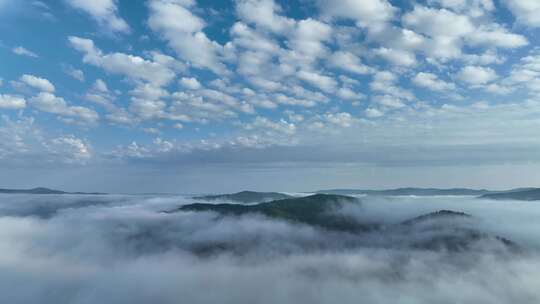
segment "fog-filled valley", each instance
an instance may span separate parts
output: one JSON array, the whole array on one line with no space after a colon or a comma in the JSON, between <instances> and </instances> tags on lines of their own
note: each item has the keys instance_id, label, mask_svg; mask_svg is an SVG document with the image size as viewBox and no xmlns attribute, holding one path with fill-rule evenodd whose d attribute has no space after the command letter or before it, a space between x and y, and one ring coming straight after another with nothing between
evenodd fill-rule
<instances>
[{"instance_id":1,"label":"fog-filled valley","mask_svg":"<svg viewBox=\"0 0 540 304\"><path fill-rule=\"evenodd\" d=\"M293 199L274 211L275 203L234 205L251 211L230 213L213 210L214 206L231 206L230 201L207 201L176 195L38 195L14 194L0 196L0 292L7 303L311 303L537 303L540 299L540 224L540 203L532 202L481 199L469 196L358 196L356 200L342 201L342 197L315 196L323 206L332 205L314 218L291 217L289 205L298 202L302 208L314 207L314 201L298 201L294 198L309 194L290 194ZM324 222L342 219L362 224L362 229L347 229ZM196 206L205 206L206 210L196 210Z\"/></svg>"}]
</instances>

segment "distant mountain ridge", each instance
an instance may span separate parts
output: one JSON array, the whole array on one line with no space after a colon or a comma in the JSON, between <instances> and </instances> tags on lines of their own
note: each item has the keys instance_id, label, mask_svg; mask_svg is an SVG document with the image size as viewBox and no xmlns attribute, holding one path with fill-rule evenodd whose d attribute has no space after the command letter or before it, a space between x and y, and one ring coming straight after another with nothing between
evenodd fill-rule
<instances>
[{"instance_id":1,"label":"distant mountain ridge","mask_svg":"<svg viewBox=\"0 0 540 304\"><path fill-rule=\"evenodd\" d=\"M38 188L26 189L0 189L0 194L76 194L97 195L101 195L106 193L101 193L95 192L91 193L83 192L67 192L59 190L51 189L43 187L36 187Z\"/></svg>"},{"instance_id":2,"label":"distant mountain ridge","mask_svg":"<svg viewBox=\"0 0 540 304\"><path fill-rule=\"evenodd\" d=\"M540 200L540 188L525 188L521 189L517 189L503 192L483 194L480 198L496 200L511 200L532 201L536 201Z\"/></svg>"},{"instance_id":3,"label":"distant mountain ridge","mask_svg":"<svg viewBox=\"0 0 540 304\"><path fill-rule=\"evenodd\" d=\"M266 192L244 191L230 194L211 195L201 196L192 197L195 199L209 201L218 201L216 200L224 201L228 201L246 204L253 203L260 203L270 201L283 199L292 198L292 196L281 193L275 192Z\"/></svg>"},{"instance_id":4,"label":"distant mountain ridge","mask_svg":"<svg viewBox=\"0 0 540 304\"><path fill-rule=\"evenodd\" d=\"M399 196L405 195L426 196L451 196L455 195L462 196L478 196L495 192L484 189L453 188L449 189L427 188L419 188L409 187L407 188L403 188L380 190L372 190L350 189L340 189L320 190L316 192L318 193L348 195L376 195Z\"/></svg>"},{"instance_id":5,"label":"distant mountain ridge","mask_svg":"<svg viewBox=\"0 0 540 304\"><path fill-rule=\"evenodd\" d=\"M490 199L502 199L525 200L529 201L540 200L540 188L518 188L509 190L497 191L482 189L454 188L447 189L429 188L416 188L411 187L407 188L403 188L380 190L345 189L340 189L320 190L315 193L346 195L360 195L383 196L475 196L479 198Z\"/></svg>"}]
</instances>

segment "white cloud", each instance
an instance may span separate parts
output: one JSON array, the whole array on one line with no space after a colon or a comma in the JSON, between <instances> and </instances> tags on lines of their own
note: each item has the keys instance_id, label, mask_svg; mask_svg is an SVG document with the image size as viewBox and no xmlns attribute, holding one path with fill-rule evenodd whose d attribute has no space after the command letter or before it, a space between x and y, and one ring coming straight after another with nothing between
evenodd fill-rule
<instances>
[{"instance_id":1,"label":"white cloud","mask_svg":"<svg viewBox=\"0 0 540 304\"><path fill-rule=\"evenodd\" d=\"M488 83L498 78L497 73L493 69L485 67L473 66L467 66L463 68L457 75L458 79L466 83L473 85L483 85Z\"/></svg>"},{"instance_id":2,"label":"white cloud","mask_svg":"<svg viewBox=\"0 0 540 304\"><path fill-rule=\"evenodd\" d=\"M450 9L456 12L463 13L475 18L479 18L484 16L488 13L495 11L495 6L492 0L429 0L428 3L432 5L437 4L442 7Z\"/></svg>"},{"instance_id":3,"label":"white cloud","mask_svg":"<svg viewBox=\"0 0 540 304\"><path fill-rule=\"evenodd\" d=\"M462 57L462 49L464 45L475 46L510 48L515 48L522 47L528 44L528 40L522 35L512 33L502 26L495 23L491 23L486 19L476 18L449 10L445 8L438 9L425 7L420 5L416 5L413 11L405 14L402 19L404 25L413 29L419 33L427 35L430 39L423 43L423 47L418 49L430 56L444 60L453 59Z\"/></svg>"},{"instance_id":4,"label":"white cloud","mask_svg":"<svg viewBox=\"0 0 540 304\"><path fill-rule=\"evenodd\" d=\"M361 99L365 98L365 95L361 93L355 91L351 89L346 87L342 87L337 91L336 95L341 98L347 100L352 100L357 101Z\"/></svg>"},{"instance_id":5,"label":"white cloud","mask_svg":"<svg viewBox=\"0 0 540 304\"><path fill-rule=\"evenodd\" d=\"M457 14L446 9L434 9L416 5L413 11L405 14L402 19L404 25L413 29L417 32L427 35L431 38L428 45L424 46L424 50L428 55L444 59L459 57L461 55L462 37L471 33L476 29L467 16Z\"/></svg>"},{"instance_id":6,"label":"white cloud","mask_svg":"<svg viewBox=\"0 0 540 304\"><path fill-rule=\"evenodd\" d=\"M506 61L506 57L504 57L492 50L489 50L485 52L480 54L468 54L463 56L463 61L471 65L482 65L501 64L505 62Z\"/></svg>"},{"instance_id":7,"label":"white cloud","mask_svg":"<svg viewBox=\"0 0 540 304\"><path fill-rule=\"evenodd\" d=\"M505 48L515 48L522 47L528 45L528 41L525 37L521 35L508 32L508 30L498 25L494 24L490 26L482 26L475 31L469 34L466 38L472 45L484 45Z\"/></svg>"},{"instance_id":8,"label":"white cloud","mask_svg":"<svg viewBox=\"0 0 540 304\"><path fill-rule=\"evenodd\" d=\"M432 73L420 72L411 80L415 85L429 89L435 91L443 91L454 90L456 86L452 83L446 82L438 78L438 76Z\"/></svg>"},{"instance_id":9,"label":"white cloud","mask_svg":"<svg viewBox=\"0 0 540 304\"><path fill-rule=\"evenodd\" d=\"M73 78L80 81L80 82L84 82L85 80L85 76L83 71L78 69L76 69L73 67L68 65L63 67L63 71L68 75Z\"/></svg>"},{"instance_id":10,"label":"white cloud","mask_svg":"<svg viewBox=\"0 0 540 304\"><path fill-rule=\"evenodd\" d=\"M237 51L236 48L238 47L247 49L268 54L276 54L281 50L277 42L273 40L263 33L260 33L244 23L240 22L236 22L232 27L230 31L231 35L233 38L232 43L234 47L233 51ZM227 45L231 46L231 44Z\"/></svg>"},{"instance_id":11,"label":"white cloud","mask_svg":"<svg viewBox=\"0 0 540 304\"><path fill-rule=\"evenodd\" d=\"M117 0L65 0L67 4L74 8L82 11L88 14L101 26L107 30L116 33L116 32L125 33L129 32L130 28L126 21L119 17L118 12Z\"/></svg>"},{"instance_id":12,"label":"white cloud","mask_svg":"<svg viewBox=\"0 0 540 304\"><path fill-rule=\"evenodd\" d=\"M38 58L39 56L35 53L21 46L19 46L12 49L12 52L17 55L30 57L34 58Z\"/></svg>"},{"instance_id":13,"label":"white cloud","mask_svg":"<svg viewBox=\"0 0 540 304\"><path fill-rule=\"evenodd\" d=\"M104 80L101 79L97 79L94 84L93 87L93 89L99 92L104 93L108 93L109 91L108 87Z\"/></svg>"},{"instance_id":14,"label":"white cloud","mask_svg":"<svg viewBox=\"0 0 540 304\"><path fill-rule=\"evenodd\" d=\"M300 99L289 96L282 94L276 94L274 98L277 103L280 104L297 106L312 107L316 106L317 104L316 102L312 100Z\"/></svg>"},{"instance_id":15,"label":"white cloud","mask_svg":"<svg viewBox=\"0 0 540 304\"><path fill-rule=\"evenodd\" d=\"M382 47L375 50L374 49L374 53L395 65L406 66L414 66L416 63L416 58L415 53L402 50L386 48Z\"/></svg>"},{"instance_id":16,"label":"white cloud","mask_svg":"<svg viewBox=\"0 0 540 304\"><path fill-rule=\"evenodd\" d=\"M296 133L297 129L294 123L291 123L284 120L283 119L276 122L272 121L267 118L259 116L255 118L253 122L244 126L245 130L251 130L260 129L268 134L272 134L274 131L280 134L289 135L293 135Z\"/></svg>"},{"instance_id":17,"label":"white cloud","mask_svg":"<svg viewBox=\"0 0 540 304\"><path fill-rule=\"evenodd\" d=\"M23 97L11 95L8 95L0 94L0 108L5 109L22 109L26 107L26 101Z\"/></svg>"},{"instance_id":18,"label":"white cloud","mask_svg":"<svg viewBox=\"0 0 540 304\"><path fill-rule=\"evenodd\" d=\"M184 87L191 90L197 90L201 88L201 85L199 81L195 78L192 78L184 77L180 79L180 84Z\"/></svg>"},{"instance_id":19,"label":"white cloud","mask_svg":"<svg viewBox=\"0 0 540 304\"><path fill-rule=\"evenodd\" d=\"M540 2L535 0L503 0L502 2L506 4L512 12L516 18L516 22L522 24L527 25L533 27L540 27Z\"/></svg>"},{"instance_id":20,"label":"white cloud","mask_svg":"<svg viewBox=\"0 0 540 304\"><path fill-rule=\"evenodd\" d=\"M307 61L313 60L327 54L328 50L324 43L330 39L332 34L332 27L327 24L314 19L309 18L304 20L299 21L289 40L289 45L293 50L301 55L301 57L307 57Z\"/></svg>"},{"instance_id":21,"label":"white cloud","mask_svg":"<svg viewBox=\"0 0 540 304\"><path fill-rule=\"evenodd\" d=\"M363 64L360 59L355 55L349 52L339 51L334 53L329 57L328 61L329 65L333 66L352 73L359 74L367 74L371 72L371 68Z\"/></svg>"},{"instance_id":22,"label":"white cloud","mask_svg":"<svg viewBox=\"0 0 540 304\"><path fill-rule=\"evenodd\" d=\"M391 95L377 95L372 98L373 101L382 106L388 108L393 108L397 109L405 107L404 103L401 99Z\"/></svg>"},{"instance_id":23,"label":"white cloud","mask_svg":"<svg viewBox=\"0 0 540 304\"><path fill-rule=\"evenodd\" d=\"M238 0L237 2L236 9L238 16L247 23L254 24L260 28L274 33L283 34L290 31L294 25L295 21L279 15L281 11L281 7L272 0Z\"/></svg>"},{"instance_id":24,"label":"white cloud","mask_svg":"<svg viewBox=\"0 0 540 304\"><path fill-rule=\"evenodd\" d=\"M130 111L134 113L140 117L145 120L164 117L165 115L164 111L166 106L165 102L158 100L144 99L138 98L134 98L131 103L129 107Z\"/></svg>"},{"instance_id":25,"label":"white cloud","mask_svg":"<svg viewBox=\"0 0 540 304\"><path fill-rule=\"evenodd\" d=\"M190 11L194 3L190 1L183 2L163 0L151 0L149 3L150 15L148 23L152 30L161 34L180 57L197 67L203 68L207 68L219 74L225 72L225 67L220 61L220 55L223 51L222 46L215 42L210 40L202 30L206 25L204 21Z\"/></svg>"},{"instance_id":26,"label":"white cloud","mask_svg":"<svg viewBox=\"0 0 540 304\"><path fill-rule=\"evenodd\" d=\"M380 71L375 74L371 83L370 82L370 87L372 91L384 93L386 95L390 95L400 99L413 100L415 98L412 92L408 90L402 88L397 85L398 77L394 73L387 71Z\"/></svg>"},{"instance_id":27,"label":"white cloud","mask_svg":"<svg viewBox=\"0 0 540 304\"><path fill-rule=\"evenodd\" d=\"M376 27L391 20L397 12L397 9L391 5L387 0L365 0L361 1L349 0L339 0L331 1L319 0L318 3L321 11L326 16L354 20L359 27Z\"/></svg>"},{"instance_id":28,"label":"white cloud","mask_svg":"<svg viewBox=\"0 0 540 304\"><path fill-rule=\"evenodd\" d=\"M64 162L71 163L85 163L92 158L92 152L90 144L85 140L78 138L73 135L67 135L52 139L47 145L47 147L51 153L55 154L59 154Z\"/></svg>"},{"instance_id":29,"label":"white cloud","mask_svg":"<svg viewBox=\"0 0 540 304\"><path fill-rule=\"evenodd\" d=\"M342 112L340 113L329 113L325 115L325 120L332 124L337 125L341 127L347 128L352 126L354 124L355 120L351 114L346 112Z\"/></svg>"},{"instance_id":30,"label":"white cloud","mask_svg":"<svg viewBox=\"0 0 540 304\"><path fill-rule=\"evenodd\" d=\"M365 115L370 118L376 118L384 116L384 113L381 111L375 108L367 108L365 111Z\"/></svg>"},{"instance_id":31,"label":"white cloud","mask_svg":"<svg viewBox=\"0 0 540 304\"><path fill-rule=\"evenodd\" d=\"M412 12L409 12L403 16L403 21L405 25L414 29L418 32L428 35L432 37L437 37L441 36L446 37L459 37L468 34L475 30L474 26L468 17L463 15L460 15L445 9L439 9L429 8L417 5Z\"/></svg>"},{"instance_id":32,"label":"white cloud","mask_svg":"<svg viewBox=\"0 0 540 304\"><path fill-rule=\"evenodd\" d=\"M55 91L55 88L53 84L48 80L44 78L42 78L35 76L26 74L22 76L21 75L20 81L25 84L31 87L39 90L42 91L51 93Z\"/></svg>"},{"instance_id":33,"label":"white cloud","mask_svg":"<svg viewBox=\"0 0 540 304\"><path fill-rule=\"evenodd\" d=\"M66 116L75 117L80 119L87 123L95 123L99 119L99 115L93 110L85 107L77 106L72 106L68 105L66 101L62 97L58 97L51 93L47 92L41 92L36 96L29 99L30 104L37 109L44 112Z\"/></svg>"},{"instance_id":34,"label":"white cloud","mask_svg":"<svg viewBox=\"0 0 540 304\"><path fill-rule=\"evenodd\" d=\"M306 71L299 71L297 74L298 78L299 78L312 85L320 89L325 92L333 92L336 90L337 82L333 78L316 72Z\"/></svg>"},{"instance_id":35,"label":"white cloud","mask_svg":"<svg viewBox=\"0 0 540 304\"><path fill-rule=\"evenodd\" d=\"M124 108L120 106L115 104L114 102L117 97L115 92L111 92L103 79L97 79L92 86L92 88L84 95L85 99L101 106L107 111L105 118L109 121L116 124L123 124L132 125L139 121L130 113Z\"/></svg>"},{"instance_id":36,"label":"white cloud","mask_svg":"<svg viewBox=\"0 0 540 304\"><path fill-rule=\"evenodd\" d=\"M528 94L537 98L540 97L540 51L536 50L532 50L527 56L521 58L519 63L513 66L509 76L502 81L501 87L504 91L505 88L524 88L528 93ZM494 87L496 91L499 87Z\"/></svg>"},{"instance_id":37,"label":"white cloud","mask_svg":"<svg viewBox=\"0 0 540 304\"><path fill-rule=\"evenodd\" d=\"M100 49L96 48L92 40L72 36L68 38L71 46L77 50L84 53L83 62L100 67L111 73L124 75L136 80L142 80L161 85L168 84L175 76L175 72L168 66L168 62L164 62L154 57L153 60L145 59L141 57L122 53L116 53L104 54Z\"/></svg>"}]
</instances>

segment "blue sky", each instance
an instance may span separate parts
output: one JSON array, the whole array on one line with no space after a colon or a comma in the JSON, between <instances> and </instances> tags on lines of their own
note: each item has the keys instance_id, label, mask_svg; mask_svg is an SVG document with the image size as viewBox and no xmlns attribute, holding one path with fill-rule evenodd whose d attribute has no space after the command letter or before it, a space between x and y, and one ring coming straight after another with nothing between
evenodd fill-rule
<instances>
[{"instance_id":1,"label":"blue sky","mask_svg":"<svg viewBox=\"0 0 540 304\"><path fill-rule=\"evenodd\" d=\"M0 172L1 185L16 187L40 185L70 189L121 192L205 192L250 189L290 191L334 187L468 186L498 188L538 185L540 153L540 50L537 45L540 25L540 3L526 0L436 0L419 1L355 0L317 1L238 0L232 1L156 0L141 1L109 0L16 1L0 0L0 162L5 169Z\"/></svg>"}]
</instances>

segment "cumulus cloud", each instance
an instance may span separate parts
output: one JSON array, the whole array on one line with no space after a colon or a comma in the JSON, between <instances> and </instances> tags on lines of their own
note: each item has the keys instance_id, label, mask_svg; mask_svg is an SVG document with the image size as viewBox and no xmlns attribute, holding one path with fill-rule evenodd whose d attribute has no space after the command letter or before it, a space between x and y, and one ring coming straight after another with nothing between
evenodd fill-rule
<instances>
[{"instance_id":1,"label":"cumulus cloud","mask_svg":"<svg viewBox=\"0 0 540 304\"><path fill-rule=\"evenodd\" d=\"M463 82L473 85L483 85L488 83L498 78L497 73L493 69L484 67L472 66L466 66L459 72L458 77Z\"/></svg>"},{"instance_id":2,"label":"cumulus cloud","mask_svg":"<svg viewBox=\"0 0 540 304\"><path fill-rule=\"evenodd\" d=\"M332 92L336 90L337 83L334 79L330 77L316 72L306 71L298 71L297 77L325 92Z\"/></svg>"},{"instance_id":3,"label":"cumulus cloud","mask_svg":"<svg viewBox=\"0 0 540 304\"><path fill-rule=\"evenodd\" d=\"M444 91L451 90L455 89L455 85L452 83L446 82L443 80L439 79L437 75L432 73L420 72L412 79L413 83L418 86L422 87L427 88L434 91Z\"/></svg>"},{"instance_id":4,"label":"cumulus cloud","mask_svg":"<svg viewBox=\"0 0 540 304\"><path fill-rule=\"evenodd\" d=\"M272 0L239 0L236 5L236 9L239 17L248 23L252 23L261 28L278 34L283 34L289 32L294 25L294 21L278 14L282 11L280 6Z\"/></svg>"},{"instance_id":5,"label":"cumulus cloud","mask_svg":"<svg viewBox=\"0 0 540 304\"><path fill-rule=\"evenodd\" d=\"M130 29L129 25L118 14L118 5L117 0L101 0L97 1L75 0L64 0L67 4L76 9L86 13L92 17L100 26L114 33L128 33Z\"/></svg>"},{"instance_id":6,"label":"cumulus cloud","mask_svg":"<svg viewBox=\"0 0 540 304\"><path fill-rule=\"evenodd\" d=\"M275 122L263 117L256 117L252 123L246 125L245 128L249 130L257 129L261 129L266 132L276 132L280 134L293 135L296 131L296 127L294 123L291 123L284 120L283 119L277 122Z\"/></svg>"},{"instance_id":7,"label":"cumulus cloud","mask_svg":"<svg viewBox=\"0 0 540 304\"><path fill-rule=\"evenodd\" d=\"M225 67L220 60L220 54L222 51L222 46L215 42L210 40L203 31L206 24L203 20L191 12L195 3L191 1L179 1L153 0L149 2L150 15L148 23L152 30L162 35L164 39L168 41L169 45L176 51L178 55L195 66L209 69L217 73L221 73L225 71Z\"/></svg>"},{"instance_id":8,"label":"cumulus cloud","mask_svg":"<svg viewBox=\"0 0 540 304\"><path fill-rule=\"evenodd\" d=\"M375 108L367 108L365 111L365 115L370 118L375 118L384 116L384 113L381 111Z\"/></svg>"},{"instance_id":9,"label":"cumulus cloud","mask_svg":"<svg viewBox=\"0 0 540 304\"><path fill-rule=\"evenodd\" d=\"M142 80L154 83L160 85L169 83L175 76L174 71L162 61L155 57L150 60L137 56L121 53L116 53L104 54L101 50L97 48L92 40L78 37L71 36L68 41L72 47L84 54L83 62L100 67L111 73L116 74L124 75L137 80Z\"/></svg>"},{"instance_id":10,"label":"cumulus cloud","mask_svg":"<svg viewBox=\"0 0 540 304\"><path fill-rule=\"evenodd\" d=\"M443 8L440 9L416 5L413 11L406 13L402 19L404 25L411 28L419 33L427 35L431 39L425 43L422 50L428 55L444 60L458 58L462 57L462 49L464 45L509 48L515 48L522 47L528 44L528 39L519 34L512 33L500 25L493 23L483 23L477 24L475 20L467 15L459 13Z\"/></svg>"},{"instance_id":11,"label":"cumulus cloud","mask_svg":"<svg viewBox=\"0 0 540 304\"><path fill-rule=\"evenodd\" d=\"M199 81L195 78L190 78L184 77L180 79L180 84L187 89L196 90L201 88L201 85Z\"/></svg>"},{"instance_id":12,"label":"cumulus cloud","mask_svg":"<svg viewBox=\"0 0 540 304\"><path fill-rule=\"evenodd\" d=\"M90 159L92 155L90 146L88 142L82 139L78 138L73 135L64 136L52 139L48 147L50 152L55 154L59 154L65 157L65 162L72 162L83 163Z\"/></svg>"},{"instance_id":13,"label":"cumulus cloud","mask_svg":"<svg viewBox=\"0 0 540 304\"><path fill-rule=\"evenodd\" d=\"M371 90L375 92L381 92L399 99L412 100L415 98L412 92L408 90L401 88L397 83L399 79L394 73L387 71L380 71L375 74L372 81L370 85Z\"/></svg>"},{"instance_id":14,"label":"cumulus cloud","mask_svg":"<svg viewBox=\"0 0 540 304\"><path fill-rule=\"evenodd\" d=\"M7 109L22 109L26 107L26 101L23 97L11 95L0 94L0 108Z\"/></svg>"},{"instance_id":15,"label":"cumulus cloud","mask_svg":"<svg viewBox=\"0 0 540 304\"><path fill-rule=\"evenodd\" d=\"M331 3L326 1L317 1L322 12L327 16L335 18L350 19L355 21L358 26L363 27L377 27L393 19L398 9L394 7L386 0L368 0L361 3L353 0L339 0Z\"/></svg>"},{"instance_id":16,"label":"cumulus cloud","mask_svg":"<svg viewBox=\"0 0 540 304\"><path fill-rule=\"evenodd\" d=\"M52 93L56 90L55 89L54 85L48 80L44 78L38 77L33 75L29 75L25 74L25 75L21 76L20 81L21 82L31 87L39 90L45 92Z\"/></svg>"},{"instance_id":17,"label":"cumulus cloud","mask_svg":"<svg viewBox=\"0 0 540 304\"><path fill-rule=\"evenodd\" d=\"M350 72L357 74L368 74L371 70L371 68L361 63L360 59L355 55L349 52L340 51L333 53L328 62L333 66L344 70Z\"/></svg>"},{"instance_id":18,"label":"cumulus cloud","mask_svg":"<svg viewBox=\"0 0 540 304\"><path fill-rule=\"evenodd\" d=\"M506 0L502 2L508 6L516 18L516 22L529 26L534 27L540 27L540 3L535 1L521 0Z\"/></svg>"},{"instance_id":19,"label":"cumulus cloud","mask_svg":"<svg viewBox=\"0 0 540 304\"><path fill-rule=\"evenodd\" d=\"M416 58L414 53L402 50L390 49L385 47L374 50L375 54L396 65L405 66L412 66L416 64Z\"/></svg>"},{"instance_id":20,"label":"cumulus cloud","mask_svg":"<svg viewBox=\"0 0 540 304\"><path fill-rule=\"evenodd\" d=\"M100 79L97 79L94 84L93 87L96 91L103 93L108 93L109 91L108 87L104 80Z\"/></svg>"},{"instance_id":21,"label":"cumulus cloud","mask_svg":"<svg viewBox=\"0 0 540 304\"><path fill-rule=\"evenodd\" d=\"M41 111L49 113L56 114L63 116L73 117L81 120L87 123L95 123L99 118L98 113L91 109L86 107L78 106L71 106L61 97L55 96L54 94L47 92L41 92L37 95L29 99L30 105Z\"/></svg>"}]
</instances>

